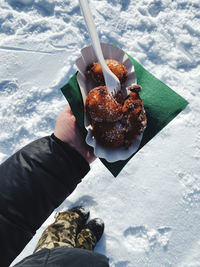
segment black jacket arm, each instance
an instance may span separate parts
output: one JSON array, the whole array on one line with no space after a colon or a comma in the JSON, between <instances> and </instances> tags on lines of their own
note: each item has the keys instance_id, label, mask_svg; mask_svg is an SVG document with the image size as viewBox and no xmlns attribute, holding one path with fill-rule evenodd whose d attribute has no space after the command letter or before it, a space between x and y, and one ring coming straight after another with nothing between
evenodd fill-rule
<instances>
[{"instance_id":1,"label":"black jacket arm","mask_svg":"<svg viewBox=\"0 0 200 267\"><path fill-rule=\"evenodd\" d=\"M21 251L35 233L35 232L52 212L55 208L59 206L70 193L74 190L77 185L89 170L89 165L85 159L75 150L52 135L42 138L31 143L20 150L0 165L0 224L1 250L0 267L8 266Z\"/></svg>"}]
</instances>

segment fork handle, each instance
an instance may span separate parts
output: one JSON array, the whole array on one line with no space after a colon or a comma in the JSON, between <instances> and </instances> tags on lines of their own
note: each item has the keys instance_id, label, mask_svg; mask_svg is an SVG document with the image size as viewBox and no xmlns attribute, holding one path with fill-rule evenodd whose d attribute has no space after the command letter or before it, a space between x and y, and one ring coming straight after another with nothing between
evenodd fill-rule
<instances>
[{"instance_id":1,"label":"fork handle","mask_svg":"<svg viewBox=\"0 0 200 267\"><path fill-rule=\"evenodd\" d=\"M92 15L90 9L89 5L87 0L79 0L81 8L90 36L93 46L93 48L100 64L106 81L106 72L103 70L105 70L108 72L110 72L110 70L107 65L104 59L100 43L96 29Z\"/></svg>"}]
</instances>

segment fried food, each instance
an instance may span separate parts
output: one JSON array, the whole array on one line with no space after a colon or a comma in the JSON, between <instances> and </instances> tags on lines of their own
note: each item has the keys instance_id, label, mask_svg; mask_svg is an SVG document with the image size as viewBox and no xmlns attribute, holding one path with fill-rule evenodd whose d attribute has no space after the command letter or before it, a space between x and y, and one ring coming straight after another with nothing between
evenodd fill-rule
<instances>
[{"instance_id":1,"label":"fried food","mask_svg":"<svg viewBox=\"0 0 200 267\"><path fill-rule=\"evenodd\" d=\"M126 99L123 98L123 93L119 91L115 98L109 94L105 86L100 86L91 90L86 100L86 111L91 123L93 130L93 134L96 139L104 146L112 148L115 148L123 146L128 148L140 134L144 132L147 124L147 120L143 104L139 94L142 88L138 85L134 85L129 87L130 93Z\"/></svg>"},{"instance_id":2,"label":"fried food","mask_svg":"<svg viewBox=\"0 0 200 267\"><path fill-rule=\"evenodd\" d=\"M103 122L101 121L108 122L112 122L120 120L122 117L122 106L116 101L112 95L108 93L107 88L104 86L100 86L91 90L87 97L86 102L86 110L92 120L96 122Z\"/></svg>"},{"instance_id":3,"label":"fried food","mask_svg":"<svg viewBox=\"0 0 200 267\"><path fill-rule=\"evenodd\" d=\"M96 139L97 140L104 146L112 148L116 148L122 146L124 142L124 138L125 130L123 126L120 121L116 121L118 122L113 122L107 123L109 122L104 122L98 123L100 122L95 122L93 125L93 134Z\"/></svg>"},{"instance_id":4,"label":"fried food","mask_svg":"<svg viewBox=\"0 0 200 267\"><path fill-rule=\"evenodd\" d=\"M142 101L139 95L139 91L141 91L141 87L137 85L135 85L128 88L131 92L128 97L125 101L123 107L123 117L126 121L126 133L124 137L124 144L126 147L130 146L137 137L138 136L142 133L143 133L147 125L147 120L146 115Z\"/></svg>"},{"instance_id":5,"label":"fried food","mask_svg":"<svg viewBox=\"0 0 200 267\"><path fill-rule=\"evenodd\" d=\"M113 59L105 59L106 63L110 70L117 76L121 83L123 83L126 79L128 73L126 68L124 65L117 61ZM103 73L99 62L97 62L92 64L88 67L88 71L91 75L94 80L100 84L104 85L105 83Z\"/></svg>"}]
</instances>

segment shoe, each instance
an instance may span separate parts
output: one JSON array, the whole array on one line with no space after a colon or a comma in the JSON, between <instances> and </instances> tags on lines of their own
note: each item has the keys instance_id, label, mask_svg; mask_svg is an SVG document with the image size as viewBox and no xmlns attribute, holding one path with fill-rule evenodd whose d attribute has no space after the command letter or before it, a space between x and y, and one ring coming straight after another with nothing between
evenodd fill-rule
<instances>
[{"instance_id":1,"label":"shoe","mask_svg":"<svg viewBox=\"0 0 200 267\"><path fill-rule=\"evenodd\" d=\"M56 220L56 222L61 221L65 221L72 226L73 226L74 230L76 227L76 233L80 232L81 230L85 225L88 219L89 215L89 211L87 208L80 206L76 206L78 207L74 207L69 210L64 212L60 212L57 217Z\"/></svg>"},{"instance_id":2,"label":"shoe","mask_svg":"<svg viewBox=\"0 0 200 267\"><path fill-rule=\"evenodd\" d=\"M84 227L89 216L89 212L86 208L79 206L80 207L75 207L68 211L62 212L60 212L56 218L55 222L50 225L46 228L37 244L34 252L36 252L44 248L52 249L58 247L75 247L76 243L76 237L80 230Z\"/></svg>"},{"instance_id":3,"label":"shoe","mask_svg":"<svg viewBox=\"0 0 200 267\"><path fill-rule=\"evenodd\" d=\"M96 241L97 243L100 239L104 231L104 224L103 220L99 218L97 218L90 220L85 226L85 227L83 228L88 229L92 232L96 239Z\"/></svg>"},{"instance_id":4,"label":"shoe","mask_svg":"<svg viewBox=\"0 0 200 267\"><path fill-rule=\"evenodd\" d=\"M78 206L76 207L75 207L69 210L69 211L77 213L81 218L82 220L82 224L84 225L88 219L89 217L90 212L89 211L86 207Z\"/></svg>"},{"instance_id":5,"label":"shoe","mask_svg":"<svg viewBox=\"0 0 200 267\"><path fill-rule=\"evenodd\" d=\"M82 228L82 229L77 236L76 242L76 246L74 247L78 248L90 250L94 250L95 247L97 243L100 239L103 233L104 229L104 224L102 220L98 218L91 220Z\"/></svg>"}]
</instances>

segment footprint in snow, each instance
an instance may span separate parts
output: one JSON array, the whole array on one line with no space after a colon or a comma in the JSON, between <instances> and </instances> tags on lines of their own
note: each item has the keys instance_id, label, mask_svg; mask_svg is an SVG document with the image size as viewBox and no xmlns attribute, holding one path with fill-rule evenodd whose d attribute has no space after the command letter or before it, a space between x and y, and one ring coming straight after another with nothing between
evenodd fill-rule
<instances>
[{"instance_id":1,"label":"footprint in snow","mask_svg":"<svg viewBox=\"0 0 200 267\"><path fill-rule=\"evenodd\" d=\"M114 266L117 267L132 267L132 263L129 261L118 261L120 262L116 262Z\"/></svg>"},{"instance_id":2,"label":"footprint in snow","mask_svg":"<svg viewBox=\"0 0 200 267\"><path fill-rule=\"evenodd\" d=\"M6 0L11 7L16 10L20 12L21 11L32 11L32 9L33 9L37 10L39 14L46 17L47 16L52 16L54 13L55 6L55 2L54 1L46 0L36 0L38 1L30 0Z\"/></svg>"},{"instance_id":3,"label":"footprint in snow","mask_svg":"<svg viewBox=\"0 0 200 267\"><path fill-rule=\"evenodd\" d=\"M3 96L8 96L15 93L18 89L18 84L16 80L1 80L0 83L0 94L1 96L5 95Z\"/></svg>"},{"instance_id":4,"label":"footprint in snow","mask_svg":"<svg viewBox=\"0 0 200 267\"><path fill-rule=\"evenodd\" d=\"M108 0L108 3L110 3L114 6L116 6L118 4L122 5L121 6L121 11L126 11L129 7L131 1L129 0L124 1L122 0Z\"/></svg>"},{"instance_id":5,"label":"footprint in snow","mask_svg":"<svg viewBox=\"0 0 200 267\"><path fill-rule=\"evenodd\" d=\"M134 226L136 227L131 227L127 228L124 232L124 235L126 239L125 243L128 249L137 252L148 252L156 248L157 247L162 247L164 251L166 251L168 247L170 233L172 228L168 227L161 227L156 230L157 229L148 229L147 227L143 226Z\"/></svg>"},{"instance_id":6,"label":"footprint in snow","mask_svg":"<svg viewBox=\"0 0 200 267\"><path fill-rule=\"evenodd\" d=\"M194 174L179 172L178 175L179 180L182 185L183 185L185 189L183 193L183 198L186 202L191 204L192 205L194 203L200 203L200 180L198 175Z\"/></svg>"},{"instance_id":7,"label":"footprint in snow","mask_svg":"<svg viewBox=\"0 0 200 267\"><path fill-rule=\"evenodd\" d=\"M157 17L159 14L163 9L162 2L160 1L154 1L149 5L148 10L149 14L153 17Z\"/></svg>"}]
</instances>

